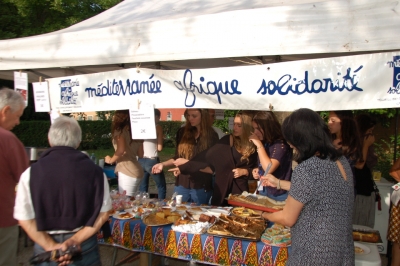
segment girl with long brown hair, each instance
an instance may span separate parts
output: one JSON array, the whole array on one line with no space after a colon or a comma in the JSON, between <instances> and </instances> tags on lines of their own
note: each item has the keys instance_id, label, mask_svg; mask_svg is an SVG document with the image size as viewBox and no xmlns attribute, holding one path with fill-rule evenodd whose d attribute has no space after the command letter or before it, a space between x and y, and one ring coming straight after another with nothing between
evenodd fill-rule
<instances>
[{"instance_id":1,"label":"girl with long brown hair","mask_svg":"<svg viewBox=\"0 0 400 266\"><path fill-rule=\"evenodd\" d=\"M174 157L167 161L159 163L153 166L152 173L158 173L162 171L164 167L169 167L173 166L177 163L185 163L199 153L214 145L218 139L218 135L212 128L209 115L207 109L188 109L185 111L186 115L186 122L185 126L179 129L176 136L176 140L177 146ZM175 189L174 190L178 195L182 195L182 201L187 202L194 202L198 204L208 204L212 193L212 174L198 171L194 171L193 173L184 175L185 174L180 174L176 175Z\"/></svg>"},{"instance_id":2,"label":"girl with long brown hair","mask_svg":"<svg viewBox=\"0 0 400 266\"><path fill-rule=\"evenodd\" d=\"M274 174L262 178L268 180L268 186L263 187L258 193L279 201L285 201L288 195L288 191L283 189L284 182L280 181L291 181L292 165L292 150L284 139L279 121L273 112L269 111L260 111L255 114L252 121L253 129L253 133L250 137L250 140L256 145L258 154L259 164L258 168L253 169L253 178L259 178L268 174ZM267 173L264 171L271 162L272 165Z\"/></svg>"},{"instance_id":3,"label":"girl with long brown hair","mask_svg":"<svg viewBox=\"0 0 400 266\"><path fill-rule=\"evenodd\" d=\"M139 189L140 181L144 174L143 169L137 160L137 156L142 158L143 152L143 141L139 140L133 140L131 134L131 128L129 110L119 110L114 113L111 132L112 136L112 141L115 151L114 155L112 157L107 155L105 158L105 163L112 164L116 163L115 172L118 173L118 186L120 192L126 191L126 195L132 196Z\"/></svg>"}]
</instances>

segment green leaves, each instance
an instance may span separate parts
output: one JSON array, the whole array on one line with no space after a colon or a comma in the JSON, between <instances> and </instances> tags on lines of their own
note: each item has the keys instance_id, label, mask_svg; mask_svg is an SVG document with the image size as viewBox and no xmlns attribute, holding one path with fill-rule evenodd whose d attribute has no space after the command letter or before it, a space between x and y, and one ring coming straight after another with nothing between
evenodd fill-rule
<instances>
[{"instance_id":1,"label":"green leaves","mask_svg":"<svg viewBox=\"0 0 400 266\"><path fill-rule=\"evenodd\" d=\"M98 14L121 2L123 0L35 0L0 0L0 39L5 39L30 36L47 33L65 28L89 18Z\"/></svg>"}]
</instances>

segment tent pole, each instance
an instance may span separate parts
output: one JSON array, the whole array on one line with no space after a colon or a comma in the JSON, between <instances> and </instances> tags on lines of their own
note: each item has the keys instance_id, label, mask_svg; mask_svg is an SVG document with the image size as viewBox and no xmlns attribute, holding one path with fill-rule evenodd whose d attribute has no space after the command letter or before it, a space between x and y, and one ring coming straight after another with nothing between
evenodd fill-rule
<instances>
[{"instance_id":1,"label":"tent pole","mask_svg":"<svg viewBox=\"0 0 400 266\"><path fill-rule=\"evenodd\" d=\"M395 129L394 148L393 161L393 165L395 161L396 163L397 145L398 126L398 108L396 108L396 112ZM392 242L388 240L387 243L387 252L386 256L388 259L388 264L386 265L390 265L392 260ZM389 217L390 217L392 205L392 203L390 200L389 213ZM389 225L389 220L388 223Z\"/></svg>"},{"instance_id":2,"label":"tent pole","mask_svg":"<svg viewBox=\"0 0 400 266\"><path fill-rule=\"evenodd\" d=\"M396 159L397 151L397 146L398 130L398 116L399 118L398 112L398 108L396 108L396 113L395 130L394 147L393 163L395 162L397 158Z\"/></svg>"}]
</instances>

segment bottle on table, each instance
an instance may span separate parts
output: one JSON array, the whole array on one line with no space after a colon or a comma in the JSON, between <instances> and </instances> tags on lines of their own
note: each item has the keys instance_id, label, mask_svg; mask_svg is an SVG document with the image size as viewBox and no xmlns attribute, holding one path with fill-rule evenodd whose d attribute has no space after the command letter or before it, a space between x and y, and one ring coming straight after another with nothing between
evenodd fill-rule
<instances>
[{"instance_id":1,"label":"bottle on table","mask_svg":"<svg viewBox=\"0 0 400 266\"><path fill-rule=\"evenodd\" d=\"M90 157L91 159L94 163L95 165L96 163L96 157L94 153L92 153Z\"/></svg>"}]
</instances>

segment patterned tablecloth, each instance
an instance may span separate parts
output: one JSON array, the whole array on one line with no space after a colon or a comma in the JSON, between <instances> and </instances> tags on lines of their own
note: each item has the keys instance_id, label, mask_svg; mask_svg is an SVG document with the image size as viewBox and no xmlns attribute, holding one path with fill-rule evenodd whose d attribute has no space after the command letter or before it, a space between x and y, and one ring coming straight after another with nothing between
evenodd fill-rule
<instances>
[{"instance_id":1,"label":"patterned tablecloth","mask_svg":"<svg viewBox=\"0 0 400 266\"><path fill-rule=\"evenodd\" d=\"M111 237L104 238L101 231L98 236L99 243L108 244L121 247L127 249L142 252L146 252L164 256L186 260L191 260L213 265L273 265L285 265L291 248L270 246L260 241L258 242L214 236L206 234L193 234L176 232L172 230L170 225L160 226L147 226L139 219L121 220L110 218Z\"/></svg>"}]
</instances>

